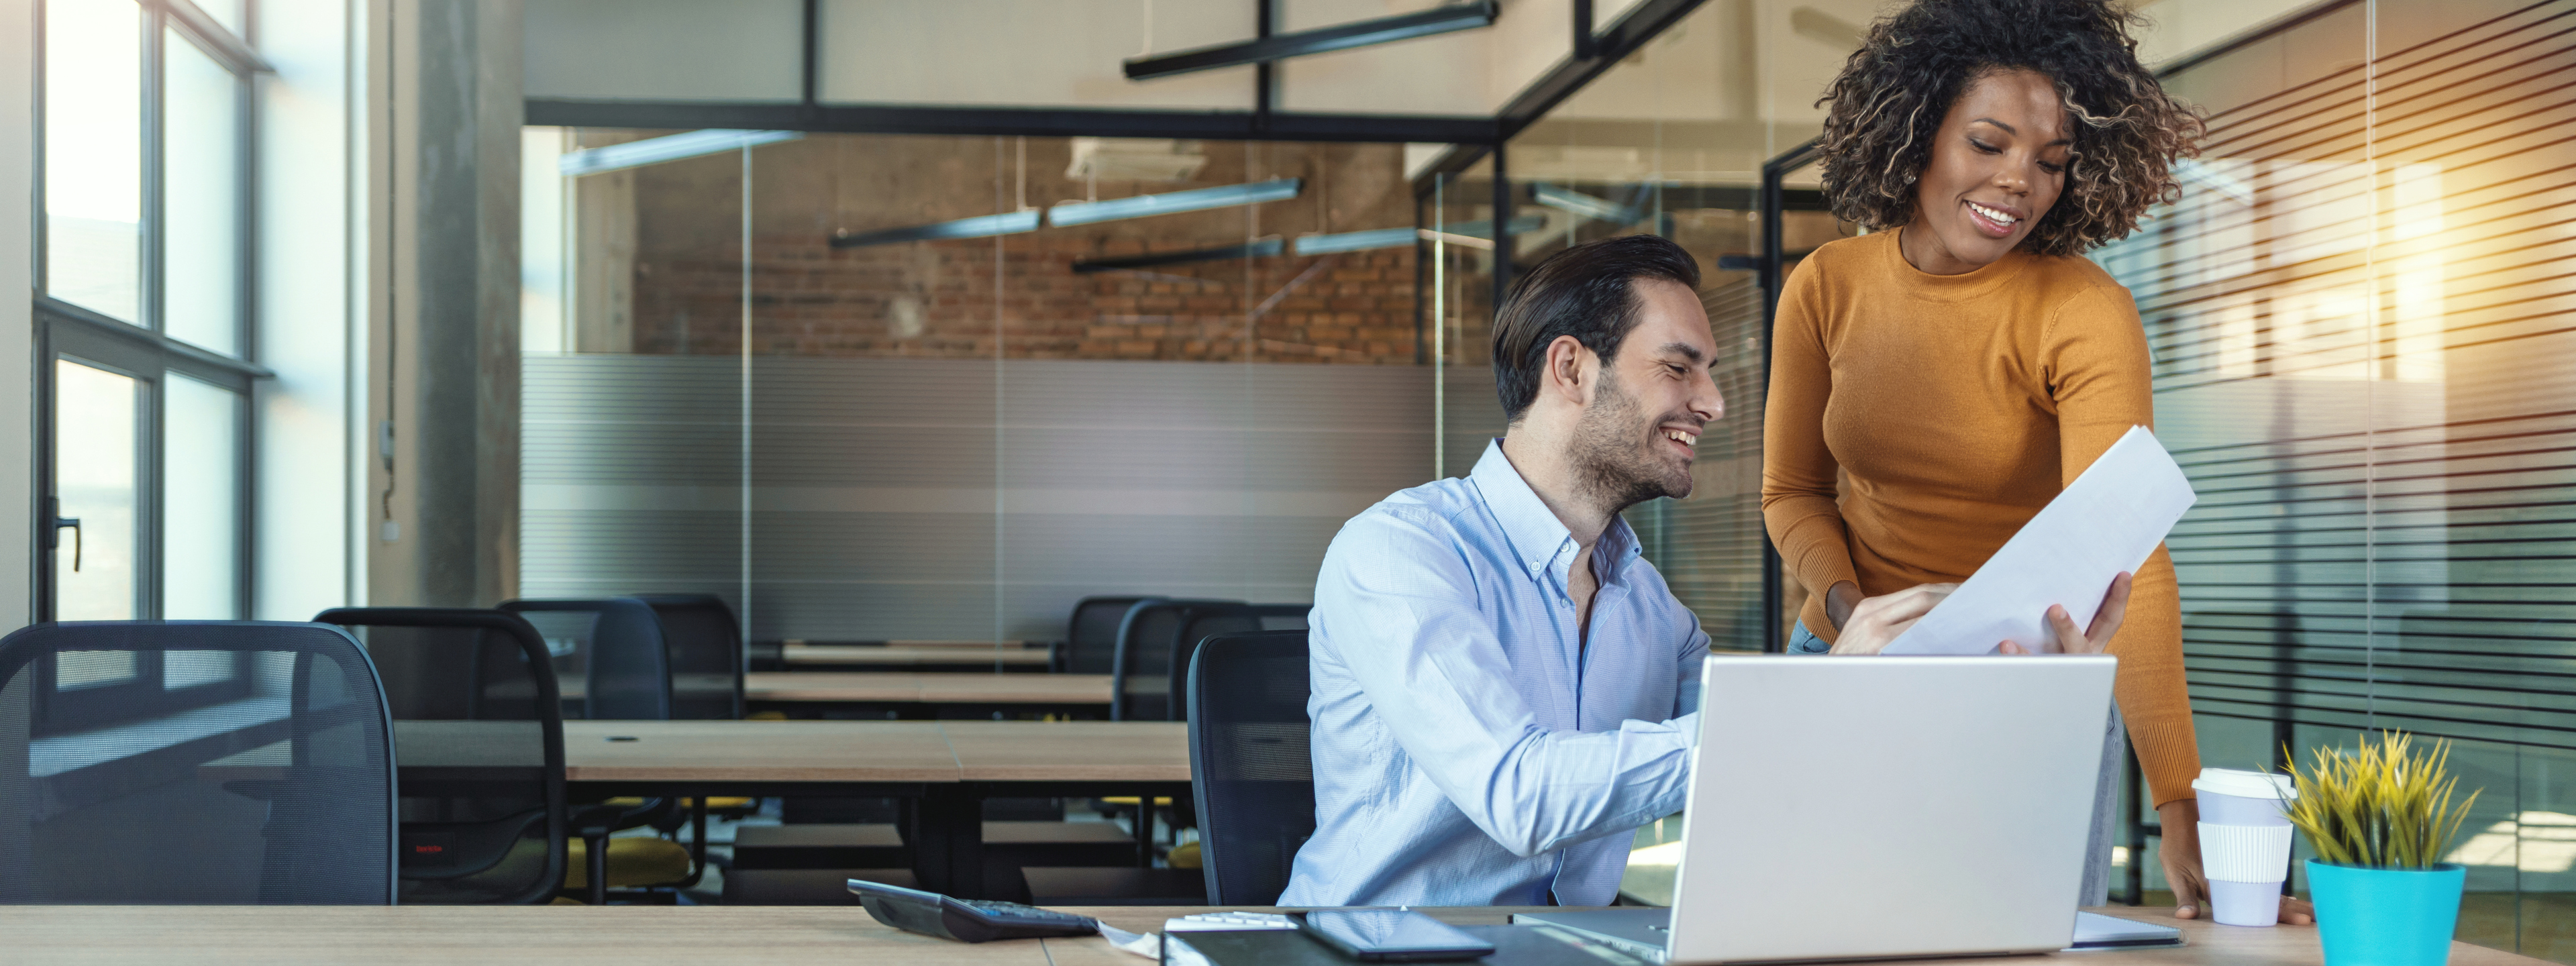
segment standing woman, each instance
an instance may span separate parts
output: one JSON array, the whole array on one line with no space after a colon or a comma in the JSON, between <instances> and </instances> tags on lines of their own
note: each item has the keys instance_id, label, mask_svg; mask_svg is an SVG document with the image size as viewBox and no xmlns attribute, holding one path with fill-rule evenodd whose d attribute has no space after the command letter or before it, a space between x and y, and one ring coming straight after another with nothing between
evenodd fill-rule
<instances>
[{"instance_id":1,"label":"standing woman","mask_svg":"<svg viewBox=\"0 0 2576 966\"><path fill-rule=\"evenodd\" d=\"M1966 578L2132 425L2153 426L2149 354L2130 294L2081 253L2130 233L2147 207L2176 193L2172 162L2193 153L2203 125L2137 61L2124 7L2107 0L1922 0L1877 22L1820 103L1831 104L1821 143L1825 193L1835 213L1869 232L1821 246L1789 276L1778 306L1766 431L1763 513L1788 569L1811 592L1790 649L1823 653L1852 625L1916 616L1953 583ZM2183 918L2197 917L2205 892L2191 782L2200 768L2181 661L2178 592L2172 560L2161 546L2135 575L2125 619L2094 630L2121 659L2114 693L2162 820L2162 864ZM2108 788L2098 810L2089 902L2107 888ZM2305 904L2284 903L2284 921L2308 922Z\"/></svg>"}]
</instances>

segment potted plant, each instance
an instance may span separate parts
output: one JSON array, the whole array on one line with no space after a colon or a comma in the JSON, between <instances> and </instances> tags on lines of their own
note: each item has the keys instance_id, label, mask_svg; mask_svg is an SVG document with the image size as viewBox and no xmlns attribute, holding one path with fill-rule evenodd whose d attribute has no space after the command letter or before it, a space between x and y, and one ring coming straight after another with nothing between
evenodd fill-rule
<instances>
[{"instance_id":1,"label":"potted plant","mask_svg":"<svg viewBox=\"0 0 2576 966\"><path fill-rule=\"evenodd\" d=\"M2382 732L2376 739L2365 735L2355 753L2319 748L2308 771L2292 767L2298 796L2284 807L2287 816L2317 855L2306 864L2326 966L2442 966L2447 958L2462 898L2466 868L2443 860L2478 793L2454 804L2458 778L2447 770L2447 742L2436 741L2429 753L2419 752L2403 732Z\"/></svg>"}]
</instances>

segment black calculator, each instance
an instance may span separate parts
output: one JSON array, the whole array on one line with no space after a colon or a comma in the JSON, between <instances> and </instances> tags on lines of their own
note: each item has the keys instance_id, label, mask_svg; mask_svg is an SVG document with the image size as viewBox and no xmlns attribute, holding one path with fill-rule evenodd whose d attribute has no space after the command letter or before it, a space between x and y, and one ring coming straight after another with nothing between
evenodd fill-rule
<instances>
[{"instance_id":1,"label":"black calculator","mask_svg":"<svg viewBox=\"0 0 2576 966\"><path fill-rule=\"evenodd\" d=\"M1097 934L1098 924L1095 919L1010 902L979 900L961 900L936 893L849 878L846 888L859 897L862 905L879 923L907 931L972 943L1004 939L1066 937Z\"/></svg>"}]
</instances>

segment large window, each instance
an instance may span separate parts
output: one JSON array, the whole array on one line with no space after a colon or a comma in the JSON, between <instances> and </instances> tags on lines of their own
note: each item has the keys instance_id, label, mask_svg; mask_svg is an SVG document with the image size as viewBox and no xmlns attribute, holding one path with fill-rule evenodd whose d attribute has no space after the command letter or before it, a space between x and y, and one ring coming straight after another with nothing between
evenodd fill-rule
<instances>
[{"instance_id":1,"label":"large window","mask_svg":"<svg viewBox=\"0 0 2576 966\"><path fill-rule=\"evenodd\" d=\"M197 6L182 0L46 0L41 7L43 212L39 231L40 447L47 557L38 574L41 619L236 619L247 615L249 393L259 377L245 323L251 306L249 225L253 78L264 68L247 39L253 12L245 0ZM66 658L52 680L65 694L114 686L188 691L230 675L179 655L137 663L129 654L93 661Z\"/></svg>"}]
</instances>

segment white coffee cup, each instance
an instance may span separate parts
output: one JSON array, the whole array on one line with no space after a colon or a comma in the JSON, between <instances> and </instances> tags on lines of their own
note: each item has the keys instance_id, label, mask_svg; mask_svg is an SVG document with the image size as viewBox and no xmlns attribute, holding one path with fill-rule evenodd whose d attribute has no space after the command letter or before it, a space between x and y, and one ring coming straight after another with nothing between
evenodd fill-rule
<instances>
[{"instance_id":1,"label":"white coffee cup","mask_svg":"<svg viewBox=\"0 0 2576 966\"><path fill-rule=\"evenodd\" d=\"M2287 872L2293 829L2284 812L2297 793L2290 776L2229 769L2205 768L2193 783L2200 814L2198 828L2204 871L2210 883L2210 917L2221 925L2270 926L2278 922L2279 902Z\"/></svg>"}]
</instances>

